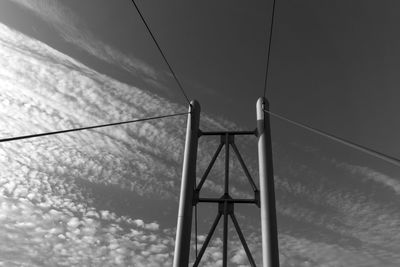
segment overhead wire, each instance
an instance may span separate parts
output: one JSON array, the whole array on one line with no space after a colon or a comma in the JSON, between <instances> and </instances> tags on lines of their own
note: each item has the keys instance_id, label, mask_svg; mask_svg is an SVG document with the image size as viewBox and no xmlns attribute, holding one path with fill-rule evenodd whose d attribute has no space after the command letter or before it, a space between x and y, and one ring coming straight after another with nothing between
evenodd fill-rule
<instances>
[{"instance_id":1,"label":"overhead wire","mask_svg":"<svg viewBox=\"0 0 400 267\"><path fill-rule=\"evenodd\" d=\"M353 148L380 159L400 167L400 159L385 154L375 150L348 140L320 130L310 126L294 121L283 116L275 113L268 110L263 110L266 112L275 117L307 130L315 133L347 146ZM272 40L274 25L276 4L276 0L273 0L273 4L272 11L270 27L269 38L267 50L267 55L265 76L263 97L266 98L266 93L268 86L269 71L271 48Z\"/></svg>"},{"instance_id":2,"label":"overhead wire","mask_svg":"<svg viewBox=\"0 0 400 267\"><path fill-rule=\"evenodd\" d=\"M270 27L268 44L267 51L266 67L264 85L264 90L263 95L265 99L268 83L269 71L270 59L271 49L273 33L274 25L274 21L276 5L276 0L273 0L273 4L272 11Z\"/></svg>"},{"instance_id":3,"label":"overhead wire","mask_svg":"<svg viewBox=\"0 0 400 267\"><path fill-rule=\"evenodd\" d=\"M36 134L27 135L11 137L7 138L0 139L0 143L9 142L18 140L34 138L46 136L66 133L79 131L99 128L119 125L140 122L171 117L179 116L188 114L188 112L183 112L185 113L178 113L174 114L157 116L153 117L144 118L117 122L105 124L91 126L76 128L69 129L57 131L40 133Z\"/></svg>"},{"instance_id":4,"label":"overhead wire","mask_svg":"<svg viewBox=\"0 0 400 267\"><path fill-rule=\"evenodd\" d=\"M181 92L185 98L189 105L190 105L190 101L181 83L177 77L177 76L173 70L165 55L156 39L149 26L139 8L134 0L131 0L131 1L135 7L143 23L147 29L154 42L158 49L165 62L173 76Z\"/></svg>"},{"instance_id":5,"label":"overhead wire","mask_svg":"<svg viewBox=\"0 0 400 267\"><path fill-rule=\"evenodd\" d=\"M394 157L383 153L365 146L359 144L334 135L329 133L310 126L299 122L297 122L288 118L268 110L264 109L264 111L272 116L304 129L310 131L319 135L325 137L342 144L370 155L380 159L397 166L400 167L400 159Z\"/></svg>"}]
</instances>

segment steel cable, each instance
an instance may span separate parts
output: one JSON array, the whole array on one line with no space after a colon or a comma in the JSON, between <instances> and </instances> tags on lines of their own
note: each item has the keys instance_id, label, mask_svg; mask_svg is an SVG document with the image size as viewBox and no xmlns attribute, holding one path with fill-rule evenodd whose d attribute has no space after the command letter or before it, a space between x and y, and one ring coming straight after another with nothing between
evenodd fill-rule
<instances>
[{"instance_id":1,"label":"steel cable","mask_svg":"<svg viewBox=\"0 0 400 267\"><path fill-rule=\"evenodd\" d=\"M400 159L388 155L367 147L345 139L323 131L296 121L287 118L283 116L270 111L264 109L264 111L272 116L287 122L294 125L330 139L337 142L347 146L365 153L400 167Z\"/></svg>"},{"instance_id":2,"label":"steel cable","mask_svg":"<svg viewBox=\"0 0 400 267\"><path fill-rule=\"evenodd\" d=\"M45 136L73 132L99 128L113 126L132 123L152 120L171 117L189 114L186 111L185 113L181 113L166 115L137 119L126 121L122 121L113 123L97 125L84 127L69 129L57 131L35 134L19 136L0 139L0 143L8 142L13 141L24 139L28 139L33 138Z\"/></svg>"},{"instance_id":3,"label":"steel cable","mask_svg":"<svg viewBox=\"0 0 400 267\"><path fill-rule=\"evenodd\" d=\"M274 23L275 12L276 0L273 0L272 14L271 19L270 29L269 36L267 52L266 69L265 73L264 90L263 95L265 99L268 83L269 71L270 57L272 40Z\"/></svg>"},{"instance_id":4,"label":"steel cable","mask_svg":"<svg viewBox=\"0 0 400 267\"><path fill-rule=\"evenodd\" d=\"M141 18L143 23L147 29L149 33L157 47L164 60L173 76L179 87L183 95L187 101L190 106L190 101L181 83L177 77L161 48L151 30L135 1L133 0L131 0L131 1L135 7L138 13Z\"/></svg>"}]
</instances>

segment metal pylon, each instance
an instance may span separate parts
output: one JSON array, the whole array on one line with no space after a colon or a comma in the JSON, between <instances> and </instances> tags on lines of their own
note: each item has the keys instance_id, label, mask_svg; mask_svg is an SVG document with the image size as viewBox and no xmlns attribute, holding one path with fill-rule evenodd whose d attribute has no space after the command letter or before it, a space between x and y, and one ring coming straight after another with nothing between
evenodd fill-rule
<instances>
[{"instance_id":1,"label":"metal pylon","mask_svg":"<svg viewBox=\"0 0 400 267\"><path fill-rule=\"evenodd\" d=\"M189 109L190 113L188 120L181 189L174 259L173 267L188 267L189 261L191 228L193 207L204 202L218 204L218 212L193 266L198 266L220 220L223 216L223 267L228 265L228 218L230 217L251 265L256 266L243 234L234 213L234 203L254 204L261 208L261 220L263 267L279 267L279 262L274 185L272 163L272 153L269 116L264 110L268 108L268 103L263 97L257 101L257 129L252 131L225 131L203 132L199 129L200 109L198 102L192 101ZM260 181L260 191L256 186L235 143L235 135L247 135L258 136L258 146ZM232 198L229 192L229 169L230 147L233 150L253 190L254 198L250 199L238 199ZM219 198L201 198L200 193L203 185L220 153L225 147L225 167L224 194ZM220 143L198 185L196 185L196 165L198 138L204 136L220 136Z\"/></svg>"},{"instance_id":2,"label":"metal pylon","mask_svg":"<svg viewBox=\"0 0 400 267\"><path fill-rule=\"evenodd\" d=\"M193 204L196 205L201 202L212 203L218 203L218 213L193 266L197 267L222 216L223 218L223 267L227 266L228 232L228 217L230 217L234 225L249 261L251 266L255 266L255 263L244 237L234 213L234 203L242 203L255 204L259 206L259 192L235 144L234 139L235 135L255 135L256 131L251 131L247 132L202 132L201 135L217 135L221 136L221 141L205 173L202 177L197 187L196 187L193 199ZM236 199L232 198L229 192L229 169L230 147L233 149L254 191L254 199ZM225 147L225 170L224 193L220 198L200 198L200 191L214 163L223 147Z\"/></svg>"}]
</instances>

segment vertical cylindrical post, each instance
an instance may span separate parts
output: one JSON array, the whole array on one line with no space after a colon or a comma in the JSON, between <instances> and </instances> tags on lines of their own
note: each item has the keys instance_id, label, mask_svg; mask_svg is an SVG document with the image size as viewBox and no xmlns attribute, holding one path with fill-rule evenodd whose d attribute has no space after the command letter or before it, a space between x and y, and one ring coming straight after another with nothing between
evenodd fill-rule
<instances>
[{"instance_id":1,"label":"vertical cylindrical post","mask_svg":"<svg viewBox=\"0 0 400 267\"><path fill-rule=\"evenodd\" d=\"M223 267L227 267L227 262L228 256L227 258L228 250L228 203L227 199L225 199L224 204L224 208L223 212L224 216L223 227ZM229 140L229 135L227 132L224 137L225 139L225 179L224 194L224 198L227 198L229 195L229 149L230 145Z\"/></svg>"},{"instance_id":2,"label":"vertical cylindrical post","mask_svg":"<svg viewBox=\"0 0 400 267\"><path fill-rule=\"evenodd\" d=\"M269 114L263 110L269 110L269 105L264 97L260 97L257 102L256 106L257 116L258 150L260 186L260 200L261 216L262 244L263 266L266 267L279 267L279 256L277 230L277 228L274 182L273 171L272 150L271 137Z\"/></svg>"},{"instance_id":3,"label":"vertical cylindrical post","mask_svg":"<svg viewBox=\"0 0 400 267\"><path fill-rule=\"evenodd\" d=\"M223 212L224 217L223 226L223 260L222 265L223 267L227 267L228 253L228 212L228 201L226 200L224 201Z\"/></svg>"},{"instance_id":4,"label":"vertical cylindrical post","mask_svg":"<svg viewBox=\"0 0 400 267\"><path fill-rule=\"evenodd\" d=\"M224 137L225 147L225 175L224 192L225 194L229 194L229 150L230 146L229 139L229 135L227 132Z\"/></svg>"},{"instance_id":5,"label":"vertical cylindrical post","mask_svg":"<svg viewBox=\"0 0 400 267\"><path fill-rule=\"evenodd\" d=\"M198 141L200 114L200 106L197 101L193 100L190 104L189 110L190 114L188 116L186 138L183 165L181 187L179 206L175 244L175 248L173 266L176 267L187 267L189 263L190 243L192 220L192 211L193 193L196 177L196 166Z\"/></svg>"}]
</instances>

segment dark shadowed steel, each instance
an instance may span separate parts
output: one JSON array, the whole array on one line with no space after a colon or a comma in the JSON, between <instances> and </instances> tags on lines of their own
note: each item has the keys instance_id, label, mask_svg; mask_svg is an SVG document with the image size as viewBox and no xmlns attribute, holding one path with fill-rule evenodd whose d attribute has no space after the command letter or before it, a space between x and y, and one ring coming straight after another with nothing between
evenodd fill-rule
<instances>
[{"instance_id":1,"label":"dark shadowed steel","mask_svg":"<svg viewBox=\"0 0 400 267\"><path fill-rule=\"evenodd\" d=\"M228 223L230 217L252 267L256 265L234 213L234 204L254 204L261 208L263 243L263 251L264 267L279 267L279 261L277 235L277 225L276 218L274 185L272 163L272 152L269 119L265 114L263 109L269 107L263 97L257 101L257 129L252 131L221 131L203 132L199 130L200 110L199 104L193 100L190 108L187 129L179 210L173 267L179 267L188 266L190 251L190 244L193 206L197 207L198 203L213 203L218 204L218 213L198 254L196 245L196 258L193 266L198 267L221 218L223 217L223 226L222 267L228 267ZM258 137L258 142L260 177L260 191L257 187L235 143L235 135L249 135ZM229 174L230 164L230 148L231 146L254 192L254 199L231 198L229 186L231 178ZM225 168L224 191L221 197L214 197L204 198L200 196L201 190L223 147L225 147ZM220 136L220 143L198 185L196 187L196 163L198 139L203 136ZM195 233L197 243L197 229Z\"/></svg>"},{"instance_id":2,"label":"dark shadowed steel","mask_svg":"<svg viewBox=\"0 0 400 267\"><path fill-rule=\"evenodd\" d=\"M198 266L204 253L215 230L222 215L222 212L218 212L218 213L210 230L209 234L208 234L204 243L200 251L198 256L197 257L193 266Z\"/></svg>"},{"instance_id":3,"label":"dark shadowed steel","mask_svg":"<svg viewBox=\"0 0 400 267\"><path fill-rule=\"evenodd\" d=\"M200 191L204 183L216 160L221 150L224 145L222 142L217 149L217 150L214 155L211 161L211 162L207 168L201 180L197 186L196 191Z\"/></svg>"},{"instance_id":4,"label":"dark shadowed steel","mask_svg":"<svg viewBox=\"0 0 400 267\"><path fill-rule=\"evenodd\" d=\"M256 135L256 130L252 130L254 131L212 131L206 132L200 131L200 136L203 135L207 136L208 135L220 135L225 136L226 134L233 135Z\"/></svg>"},{"instance_id":5,"label":"dark shadowed steel","mask_svg":"<svg viewBox=\"0 0 400 267\"><path fill-rule=\"evenodd\" d=\"M223 215L224 213L223 230L223 267L227 267L228 239L228 203L225 199L229 199L229 159L230 145L229 147L230 142L230 138L229 134L225 134L225 179L224 194L224 198L225 200L223 204L224 206L223 210L224 208Z\"/></svg>"},{"instance_id":6,"label":"dark shadowed steel","mask_svg":"<svg viewBox=\"0 0 400 267\"><path fill-rule=\"evenodd\" d=\"M196 177L196 166L198 142L198 135L200 116L200 104L194 100L190 102L189 113L187 124L186 141L185 146L182 176L180 197L175 244L175 249L173 265L175 267L187 267L189 262L191 229L192 223L192 215L193 207L192 203Z\"/></svg>"},{"instance_id":7,"label":"dark shadowed steel","mask_svg":"<svg viewBox=\"0 0 400 267\"><path fill-rule=\"evenodd\" d=\"M246 242L243 234L237 221L236 217L233 212L229 214L234 224L236 230L238 234L239 238L241 241L243 247L251 265L252 266L256 266L256 265L250 251Z\"/></svg>"},{"instance_id":8,"label":"dark shadowed steel","mask_svg":"<svg viewBox=\"0 0 400 267\"><path fill-rule=\"evenodd\" d=\"M234 143L231 144L231 145L240 163L245 174L248 179L248 180L251 185L254 192L258 191L257 190L257 188L249 172L239 151Z\"/></svg>"},{"instance_id":9,"label":"dark shadowed steel","mask_svg":"<svg viewBox=\"0 0 400 267\"><path fill-rule=\"evenodd\" d=\"M214 203L218 204L218 213L214 222L198 255L197 256L193 266L196 267L200 264L201 259L211 239L220 220L223 215L223 253L222 266L224 267L228 266L228 229L228 222L230 217L248 258L251 266L256 266L255 263L238 222L234 214L234 204L242 203L243 204L254 204L259 206L259 192L235 144L235 135L256 135L256 131L217 131L213 132L200 132L200 136L206 136L215 135L220 136L220 143L211 160L211 161L194 193L193 205L197 205L204 202L209 203ZM230 147L232 147L254 191L254 199L235 199L230 196L229 185L230 176L229 172ZM200 197L200 193L202 186L207 178L220 152L225 145L225 169L224 192L220 198L204 198Z\"/></svg>"},{"instance_id":10,"label":"dark shadowed steel","mask_svg":"<svg viewBox=\"0 0 400 267\"><path fill-rule=\"evenodd\" d=\"M279 267L279 255L277 231L277 225L275 199L274 181L273 172L272 150L270 124L269 118L269 114L263 110L269 110L269 105L267 101L264 97L258 99L256 107L257 117L258 143L259 172L260 178L260 199L261 217L262 239L262 244L263 266L266 267Z\"/></svg>"}]
</instances>

